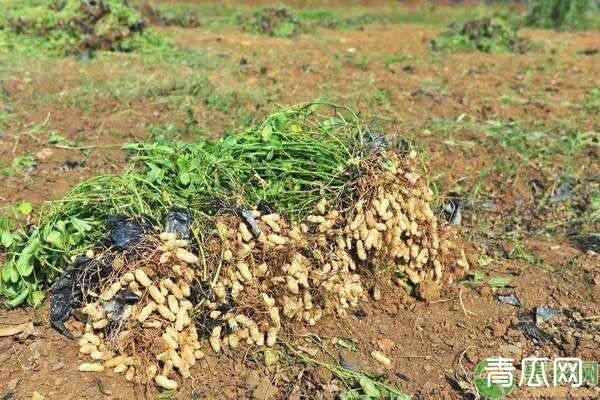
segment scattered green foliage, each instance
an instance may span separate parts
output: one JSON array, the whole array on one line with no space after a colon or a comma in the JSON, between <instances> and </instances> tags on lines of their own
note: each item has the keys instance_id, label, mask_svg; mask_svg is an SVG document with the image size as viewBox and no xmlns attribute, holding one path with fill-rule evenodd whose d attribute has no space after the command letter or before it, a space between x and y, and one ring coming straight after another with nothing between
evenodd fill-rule
<instances>
[{"instance_id":1,"label":"scattered green foliage","mask_svg":"<svg viewBox=\"0 0 600 400\"><path fill-rule=\"evenodd\" d=\"M472 271L467 274L465 279L460 282L462 284L475 287L485 285L498 288L503 288L509 285L512 280L513 279L509 277L497 276L490 277L485 283L485 273L478 271Z\"/></svg>"},{"instance_id":2,"label":"scattered green foliage","mask_svg":"<svg viewBox=\"0 0 600 400\"><path fill-rule=\"evenodd\" d=\"M177 394L175 390L164 390L158 394L158 398L159 400L163 400L174 399L176 395Z\"/></svg>"},{"instance_id":3,"label":"scattered green foliage","mask_svg":"<svg viewBox=\"0 0 600 400\"><path fill-rule=\"evenodd\" d=\"M344 348L352 352L356 352L357 350L355 341L352 338L348 339L339 338L336 343L339 347Z\"/></svg>"},{"instance_id":4,"label":"scattered green foliage","mask_svg":"<svg viewBox=\"0 0 600 400\"><path fill-rule=\"evenodd\" d=\"M49 202L40 211L39 220L35 227L22 227L18 229L5 225L3 231L10 232L13 238L6 248L7 258L2 270L1 290L13 306L26 300L32 303L34 294L51 281L67 266L71 257L82 253L100 239L107 216L118 213L129 215L147 214L159 222L171 205L176 204L192 209L196 214L212 214L242 206L249 207L265 204L290 218L297 218L311 210L322 196L332 201L342 201L349 185L361 170L363 132L357 115L346 109L328 103L314 102L284 109L273 114L261 123L241 133L227 135L217 140L204 140L192 143L169 139L159 142L130 144L124 147L133 153L131 169L124 174L99 176L83 182L72 188L62 200Z\"/></svg>"},{"instance_id":5,"label":"scattered green foliage","mask_svg":"<svg viewBox=\"0 0 600 400\"><path fill-rule=\"evenodd\" d=\"M141 7L141 10L145 17L149 18L152 23L167 26L194 27L201 26L200 17L200 13L197 6L196 8L194 4L170 4L166 6L160 5L157 7L151 7L148 3L144 3Z\"/></svg>"},{"instance_id":6,"label":"scattered green foliage","mask_svg":"<svg viewBox=\"0 0 600 400\"><path fill-rule=\"evenodd\" d=\"M288 8L284 6L278 6L276 7L265 7L253 12L249 15L243 15L239 16L239 23L243 30L251 31L255 33L267 35L282 38L289 38L298 35L301 29L301 23L299 18Z\"/></svg>"},{"instance_id":7,"label":"scattered green foliage","mask_svg":"<svg viewBox=\"0 0 600 400\"><path fill-rule=\"evenodd\" d=\"M529 11L525 19L526 25L534 27L553 29L585 29L588 25L588 19L587 15L591 10L592 0L531 0L529 3Z\"/></svg>"},{"instance_id":8,"label":"scattered green foliage","mask_svg":"<svg viewBox=\"0 0 600 400\"><path fill-rule=\"evenodd\" d=\"M389 19L382 15L367 14L351 15L345 16L337 14L331 10L323 10L303 9L301 10L297 10L297 13L305 25L309 25L312 27L322 27L332 29L338 29L343 30L360 28L375 23L384 23Z\"/></svg>"},{"instance_id":9,"label":"scattered green foliage","mask_svg":"<svg viewBox=\"0 0 600 400\"><path fill-rule=\"evenodd\" d=\"M313 32L319 27L331 29L344 30L361 29L368 25L375 24L400 24L404 23L443 26L457 20L468 20L482 18L495 13L517 17L517 13L512 5L504 3L498 3L491 5L478 5L466 7L404 7L389 3L370 8L366 11L363 6L346 4L342 7L317 7L313 5L306 7L287 8L290 14L294 15L300 23L298 32ZM153 8L158 16L157 23L162 24L172 24L186 26L188 22L201 24L203 28L216 31L226 28L239 27L241 22L242 29L259 33L248 23L254 20L254 15L260 15L260 10L255 12L255 7L239 4L223 4L189 2L185 3L160 3ZM283 8L275 6L270 8L275 10Z\"/></svg>"},{"instance_id":10,"label":"scattered green foliage","mask_svg":"<svg viewBox=\"0 0 600 400\"><path fill-rule=\"evenodd\" d=\"M341 400L411 400L412 397L385 383L386 374L379 374L369 373L354 369L349 369L337 364L330 364L307 356L303 353L287 345L289 352L286 354L294 359L308 365L320 367L328 370L346 386L337 397Z\"/></svg>"},{"instance_id":11,"label":"scattered green foliage","mask_svg":"<svg viewBox=\"0 0 600 400\"><path fill-rule=\"evenodd\" d=\"M19 173L24 173L34 168L37 164L36 160L31 156L16 156L13 160L10 166L5 168L0 169L0 176L12 176Z\"/></svg>"},{"instance_id":12,"label":"scattered green foliage","mask_svg":"<svg viewBox=\"0 0 600 400\"><path fill-rule=\"evenodd\" d=\"M73 0L58 2L47 0L29 0L17 2L9 0L0 0L1 8L7 11L0 14L0 48L9 51L22 51L33 53L40 51L55 56L61 56L72 54L90 53L96 50L103 50L129 52L144 47L151 47L161 43L161 39L154 33L146 29L138 10L119 0L103 0L92 2Z\"/></svg>"},{"instance_id":13,"label":"scattered green foliage","mask_svg":"<svg viewBox=\"0 0 600 400\"><path fill-rule=\"evenodd\" d=\"M587 94L586 92L585 98L582 105L584 110L589 113L597 115L600 114L600 88L592 88Z\"/></svg>"},{"instance_id":14,"label":"scattered green foliage","mask_svg":"<svg viewBox=\"0 0 600 400\"><path fill-rule=\"evenodd\" d=\"M496 277L491 277L488 281L488 285L492 287L502 288L507 286L508 285L509 285L512 280L513 279L509 277L495 276Z\"/></svg>"},{"instance_id":15,"label":"scattered green foliage","mask_svg":"<svg viewBox=\"0 0 600 400\"><path fill-rule=\"evenodd\" d=\"M513 244L513 247L508 254L508 258L512 259L516 259L525 261L530 264L535 265L539 263L539 260L535 256L528 252L521 241L516 240Z\"/></svg>"},{"instance_id":16,"label":"scattered green foliage","mask_svg":"<svg viewBox=\"0 0 600 400\"><path fill-rule=\"evenodd\" d=\"M521 52L525 50L525 43L524 39L518 37L516 28L511 25L507 20L499 17L490 17L481 19L469 21L462 25L454 23L449 26L448 30L435 37L431 41L431 45L434 50L443 51L451 50L456 51L475 50L492 53L511 51L514 52Z\"/></svg>"}]
</instances>

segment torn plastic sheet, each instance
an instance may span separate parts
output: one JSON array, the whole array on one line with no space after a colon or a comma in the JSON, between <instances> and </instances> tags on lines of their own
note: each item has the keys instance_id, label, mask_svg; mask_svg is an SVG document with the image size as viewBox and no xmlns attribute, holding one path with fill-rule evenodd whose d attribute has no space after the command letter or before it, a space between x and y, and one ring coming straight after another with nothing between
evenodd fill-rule
<instances>
[{"instance_id":1,"label":"torn plastic sheet","mask_svg":"<svg viewBox=\"0 0 600 400\"><path fill-rule=\"evenodd\" d=\"M455 192L450 192L442 205L442 210L445 217L451 226L460 226L462 223L462 210L465 206L465 202L459 194Z\"/></svg>"},{"instance_id":2,"label":"torn plastic sheet","mask_svg":"<svg viewBox=\"0 0 600 400\"><path fill-rule=\"evenodd\" d=\"M165 218L164 223L164 232L175 233L179 239L183 239L187 240L190 236L190 228L193 220L192 213L188 210L184 208L177 206L172 206L169 211Z\"/></svg>"},{"instance_id":3,"label":"torn plastic sheet","mask_svg":"<svg viewBox=\"0 0 600 400\"><path fill-rule=\"evenodd\" d=\"M120 320L124 310L127 305L132 305L139 302L140 298L138 295L127 289L128 290L122 290L116 294L114 298L109 301L103 303L103 307L105 312L110 320L116 321Z\"/></svg>"},{"instance_id":4,"label":"torn plastic sheet","mask_svg":"<svg viewBox=\"0 0 600 400\"><path fill-rule=\"evenodd\" d=\"M553 192L550 198L550 202L559 202L569 200L575 197L574 190L575 185L573 179L567 179L558 186Z\"/></svg>"},{"instance_id":5,"label":"torn plastic sheet","mask_svg":"<svg viewBox=\"0 0 600 400\"><path fill-rule=\"evenodd\" d=\"M589 233L591 234L578 235L572 236L571 239L577 246L581 251L585 252L589 251L593 251L600 254L600 233Z\"/></svg>"},{"instance_id":6,"label":"torn plastic sheet","mask_svg":"<svg viewBox=\"0 0 600 400\"><path fill-rule=\"evenodd\" d=\"M134 218L121 215L114 215L109 217L107 221L108 231L107 237L111 246L116 250L126 250L131 248L139 242L143 236L152 232L154 228L153 221L147 216L136 217Z\"/></svg>"},{"instance_id":7,"label":"torn plastic sheet","mask_svg":"<svg viewBox=\"0 0 600 400\"><path fill-rule=\"evenodd\" d=\"M68 338L73 337L64 324L69 319L72 309L80 307L85 303L86 292L95 290L100 286L101 282L109 276L112 271L112 263L114 259L114 253L108 252L100 258L77 257L74 261L62 274L50 290L50 323L57 331ZM135 257L136 251L130 250L139 243L143 236L150 233L154 230L154 226L149 218L144 216L137 218L132 218L120 215L110 216L107 222L107 234L105 239L100 242L99 247L124 252L126 257ZM122 306L115 304L115 313L123 313L118 309L134 300L124 292L121 298Z\"/></svg>"},{"instance_id":8,"label":"torn plastic sheet","mask_svg":"<svg viewBox=\"0 0 600 400\"><path fill-rule=\"evenodd\" d=\"M260 236L261 232L260 228L256 222L252 212L244 208L239 209L239 213L243 221L250 230L250 231L255 239L256 239Z\"/></svg>"},{"instance_id":9,"label":"torn plastic sheet","mask_svg":"<svg viewBox=\"0 0 600 400\"><path fill-rule=\"evenodd\" d=\"M539 329L535 323L530 321L521 321L511 327L522 331L526 336L535 341L540 342L546 341L550 341L554 338L551 335Z\"/></svg>"},{"instance_id":10,"label":"torn plastic sheet","mask_svg":"<svg viewBox=\"0 0 600 400\"><path fill-rule=\"evenodd\" d=\"M563 310L554 308L546 307L536 307L535 312L535 320L537 324L539 324L547 321L561 314Z\"/></svg>"},{"instance_id":11,"label":"torn plastic sheet","mask_svg":"<svg viewBox=\"0 0 600 400\"><path fill-rule=\"evenodd\" d=\"M510 293L512 294L504 295L500 294L495 297L500 301L500 302L514 306L519 308L523 306L523 305L515 293Z\"/></svg>"},{"instance_id":12,"label":"torn plastic sheet","mask_svg":"<svg viewBox=\"0 0 600 400\"><path fill-rule=\"evenodd\" d=\"M58 332L67 337L72 339L73 337L64 324L70 317L71 310L76 304L81 303L82 298L81 291L75 289L77 286L77 279L80 273L91 260L85 257L77 257L73 264L68 268L64 272L50 289L51 296L50 297L51 302L50 307L50 323Z\"/></svg>"}]
</instances>

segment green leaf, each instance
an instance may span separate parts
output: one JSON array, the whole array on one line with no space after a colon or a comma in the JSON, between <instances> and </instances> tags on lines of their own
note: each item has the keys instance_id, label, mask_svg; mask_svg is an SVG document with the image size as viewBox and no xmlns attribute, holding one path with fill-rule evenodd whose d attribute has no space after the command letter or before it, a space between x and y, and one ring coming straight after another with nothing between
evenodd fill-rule
<instances>
[{"instance_id":1,"label":"green leaf","mask_svg":"<svg viewBox=\"0 0 600 400\"><path fill-rule=\"evenodd\" d=\"M337 344L339 346L348 350L352 352L356 352L357 351L356 346L354 342L350 340L340 339L338 339Z\"/></svg>"},{"instance_id":2,"label":"green leaf","mask_svg":"<svg viewBox=\"0 0 600 400\"><path fill-rule=\"evenodd\" d=\"M55 132L53 132L50 136L48 140L48 143L51 144L57 144L68 145L69 143L65 136L60 135Z\"/></svg>"},{"instance_id":3,"label":"green leaf","mask_svg":"<svg viewBox=\"0 0 600 400\"><path fill-rule=\"evenodd\" d=\"M61 220L60 220L56 222L55 227L59 232L63 233L63 234L67 232L67 221Z\"/></svg>"},{"instance_id":4,"label":"green leaf","mask_svg":"<svg viewBox=\"0 0 600 400\"><path fill-rule=\"evenodd\" d=\"M490 264L493 260L492 258L486 255L481 255L478 259L478 264L482 267L484 267Z\"/></svg>"},{"instance_id":5,"label":"green leaf","mask_svg":"<svg viewBox=\"0 0 600 400\"><path fill-rule=\"evenodd\" d=\"M31 304L32 306L37 308L37 307L41 306L45 296L43 292L41 291L37 290L31 293Z\"/></svg>"},{"instance_id":6,"label":"green leaf","mask_svg":"<svg viewBox=\"0 0 600 400\"><path fill-rule=\"evenodd\" d=\"M265 349L263 354L264 356L264 361L266 366L268 367L278 362L279 358L279 352L276 350L271 349L267 348L268 349Z\"/></svg>"},{"instance_id":7,"label":"green leaf","mask_svg":"<svg viewBox=\"0 0 600 400\"><path fill-rule=\"evenodd\" d=\"M33 269L32 254L26 253L22 253L17 260L16 264L16 268L17 270L21 276L26 277L30 275L33 271Z\"/></svg>"},{"instance_id":8,"label":"green leaf","mask_svg":"<svg viewBox=\"0 0 600 400\"><path fill-rule=\"evenodd\" d=\"M17 270L16 271L16 267L13 262L11 265L11 268L9 269L10 273L9 279L10 277L10 282L15 283L16 283L19 281L20 277Z\"/></svg>"},{"instance_id":9,"label":"green leaf","mask_svg":"<svg viewBox=\"0 0 600 400\"><path fill-rule=\"evenodd\" d=\"M412 400L412 397L408 395L395 391L389 390L388 393L385 393L389 399L390 400Z\"/></svg>"},{"instance_id":10,"label":"green leaf","mask_svg":"<svg viewBox=\"0 0 600 400\"><path fill-rule=\"evenodd\" d=\"M263 141L267 142L271 140L272 136L272 129L271 125L267 125L262 129L261 133L261 137Z\"/></svg>"},{"instance_id":11,"label":"green leaf","mask_svg":"<svg viewBox=\"0 0 600 400\"><path fill-rule=\"evenodd\" d=\"M2 231L0 238L0 242L5 248L9 248L12 245L14 241L14 237L12 233L8 231Z\"/></svg>"},{"instance_id":12,"label":"green leaf","mask_svg":"<svg viewBox=\"0 0 600 400\"><path fill-rule=\"evenodd\" d=\"M371 379L364 375L359 378L358 382L365 394L366 395L373 398L377 399L381 397L381 394L377 387L376 383Z\"/></svg>"},{"instance_id":13,"label":"green leaf","mask_svg":"<svg viewBox=\"0 0 600 400\"><path fill-rule=\"evenodd\" d=\"M67 239L67 241L70 245L74 246L80 243L82 240L84 236L82 233L76 232L71 234L70 234Z\"/></svg>"},{"instance_id":14,"label":"green leaf","mask_svg":"<svg viewBox=\"0 0 600 400\"><path fill-rule=\"evenodd\" d=\"M503 287L507 286L512 280L513 279L509 277L505 277L497 276L498 277L494 277L490 278L488 282L489 286L502 288Z\"/></svg>"},{"instance_id":15,"label":"green leaf","mask_svg":"<svg viewBox=\"0 0 600 400\"><path fill-rule=\"evenodd\" d=\"M153 164L149 164L150 170L147 174L147 178L151 183L158 182L162 179L163 173L162 169L161 169L157 166Z\"/></svg>"},{"instance_id":16,"label":"green leaf","mask_svg":"<svg viewBox=\"0 0 600 400\"><path fill-rule=\"evenodd\" d=\"M36 233L34 233L30 240L29 244L23 248L20 255L17 260L15 265L17 270L22 277L26 277L30 275L33 271L34 266L33 259L34 254L37 252L40 246L40 240Z\"/></svg>"},{"instance_id":17,"label":"green leaf","mask_svg":"<svg viewBox=\"0 0 600 400\"><path fill-rule=\"evenodd\" d=\"M54 231L49 232L49 234L44 237L44 240L49 243L53 245L54 247L61 248L63 247L63 242L62 235L60 232L56 231L52 230Z\"/></svg>"},{"instance_id":18,"label":"green leaf","mask_svg":"<svg viewBox=\"0 0 600 400\"><path fill-rule=\"evenodd\" d=\"M476 282L482 282L484 278L484 274L481 272L477 271L473 271L473 272L468 273L468 275L471 281Z\"/></svg>"},{"instance_id":19,"label":"green leaf","mask_svg":"<svg viewBox=\"0 0 600 400\"><path fill-rule=\"evenodd\" d=\"M24 202L20 203L14 207L15 211L24 215L28 215L32 212L33 208L32 204L28 202Z\"/></svg>"},{"instance_id":20,"label":"green leaf","mask_svg":"<svg viewBox=\"0 0 600 400\"><path fill-rule=\"evenodd\" d=\"M160 392L158 395L158 399L163 400L172 399L174 398L176 393L175 390L165 390L167 391Z\"/></svg>"},{"instance_id":21,"label":"green leaf","mask_svg":"<svg viewBox=\"0 0 600 400\"><path fill-rule=\"evenodd\" d=\"M6 305L13 308L18 306L22 304L27 298L29 294L30 290L27 286L24 286L20 291L17 297L14 298L6 302Z\"/></svg>"},{"instance_id":22,"label":"green leaf","mask_svg":"<svg viewBox=\"0 0 600 400\"><path fill-rule=\"evenodd\" d=\"M72 217L70 221L75 230L81 233L85 233L91 231L93 228L89 223L83 220L78 218Z\"/></svg>"},{"instance_id":23,"label":"green leaf","mask_svg":"<svg viewBox=\"0 0 600 400\"><path fill-rule=\"evenodd\" d=\"M181 183L181 184L186 186L189 185L191 180L190 175L188 172L184 172L179 175L179 179Z\"/></svg>"},{"instance_id":24,"label":"green leaf","mask_svg":"<svg viewBox=\"0 0 600 400\"><path fill-rule=\"evenodd\" d=\"M7 283L11 281L11 276L14 270L14 264L11 260L2 266L2 269L0 275L2 279L3 282Z\"/></svg>"},{"instance_id":25,"label":"green leaf","mask_svg":"<svg viewBox=\"0 0 600 400\"><path fill-rule=\"evenodd\" d=\"M339 394L339 399L342 400L356 400L360 399L360 397L356 391L354 390L345 390Z\"/></svg>"}]
</instances>

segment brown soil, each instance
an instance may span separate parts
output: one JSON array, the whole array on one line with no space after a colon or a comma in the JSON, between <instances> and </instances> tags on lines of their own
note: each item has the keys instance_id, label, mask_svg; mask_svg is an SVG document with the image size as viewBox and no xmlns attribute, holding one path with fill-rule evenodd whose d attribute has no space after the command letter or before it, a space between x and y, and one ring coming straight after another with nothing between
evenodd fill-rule
<instances>
[{"instance_id":1,"label":"brown soil","mask_svg":"<svg viewBox=\"0 0 600 400\"><path fill-rule=\"evenodd\" d=\"M529 122L544 121L551 124L574 119L582 131L597 129L597 116L582 113L580 105L587 91L597 86L600 67L597 56L578 55L577 51L598 46L600 32L561 33L545 31L527 31L523 33L555 50L522 54L459 53L442 57L430 54L427 40L440 30L423 26L389 25L354 31L323 30L294 39L278 39L237 32L212 33L201 28L160 28L179 44L198 50L209 49L234 64L244 57L249 64L234 73L216 68L209 79L236 90L266 88L276 94L278 104L292 104L326 95L387 120L395 133L420 132L428 118L443 117L455 119L462 114L481 120L496 118ZM509 288L493 289L486 286L453 286L438 300L429 303L417 301L397 287L384 288L383 300L364 305L361 313L344 320L329 318L314 331L299 326L287 336L290 343L317 350L317 358L331 362L342 360L352 368L388 374L389 382L418 399L458 399L467 397L456 382L469 380L475 364L485 357L497 355L519 359L535 354L548 357L571 356L600 361L600 328L594 323L573 325L563 320L555 341L537 344L513 326L520 312L539 306L560 307L597 323L600 312L600 256L593 253L583 254L563 238L526 237L524 243L545 269L507 257L512 245L497 237L489 238L468 226L454 229L471 245L467 252L474 266L483 251L497 256L484 270L492 275L513 277ZM37 203L62 197L71 185L87 177L124 170L126 155L117 147L124 142L146 138L148 125L175 122L180 117L162 103L140 96L123 103L104 93L92 99L87 112L77 104L40 101L39 94L60 95L78 89L82 68L71 59L53 61L51 66L33 62L29 71L2 78L8 101L0 99L0 106L10 105L14 113L0 136L0 167L9 166L16 155L31 154L39 161L34 171L9 177L0 176L0 205L28 201ZM77 372L80 359L77 346L48 327L47 306L37 310L26 309L12 310L0 309L0 327L33 320L36 331L29 336L0 338L0 397L13 392L15 399L29 399L35 390L49 399L112 399L155 398L157 394L125 382L120 376ZM341 383L323 369L283 361L265 368L259 350L252 350L216 356L211 352L192 371L193 376L177 398L218 399L332 399L332 389ZM478 170L493 164L498 150L486 144L483 132L458 132L454 139L472 143L473 147L459 148L441 143L426 135L417 138L417 145L429 154L428 169L432 175L443 170L442 188L449 189L457 182L473 183ZM531 194L526 182L540 172L529 166L521 170L511 185L499 185L507 178L493 174L486 178L486 188L496 188L493 216L514 210L516 201L529 205ZM23 134L47 119L45 131L54 130L72 141L93 147L91 154L47 145L47 137ZM225 124L200 103L192 106L197 119L206 120L214 133L222 132ZM590 176L598 175L597 154L592 151L578 163ZM111 80L111 65L93 62L85 73ZM516 293L523 304L522 309L499 302L494 296L499 293ZM332 337L353 338L357 343L357 353L332 345ZM390 99L379 105L362 96L377 89L386 89ZM378 348L393 360L386 369L369 355ZM407 60L385 66L382 56L404 54ZM515 100L508 106L501 103L500 94L510 92ZM265 115L271 105L256 106L256 116ZM350 57L347 48L354 48L365 60ZM551 58L553 68L541 69Z\"/></svg>"}]
</instances>

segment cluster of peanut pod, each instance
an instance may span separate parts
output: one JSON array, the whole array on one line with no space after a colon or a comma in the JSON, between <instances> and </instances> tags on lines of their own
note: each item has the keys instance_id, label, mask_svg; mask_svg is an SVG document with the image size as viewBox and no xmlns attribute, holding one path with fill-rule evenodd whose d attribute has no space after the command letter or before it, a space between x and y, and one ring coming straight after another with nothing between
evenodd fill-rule
<instances>
[{"instance_id":1,"label":"cluster of peanut pod","mask_svg":"<svg viewBox=\"0 0 600 400\"><path fill-rule=\"evenodd\" d=\"M247 210L244 216L226 215L210 217L211 231L199 245L201 258L189 251L188 241L178 240L173 234L163 233L144 262L131 265L114 261L114 279L106 284L95 300L82 309L89 317L86 332L80 340L81 351L93 360L80 366L82 371L101 371L110 368L132 382L147 383L153 381L161 388L176 389L181 378L190 377L190 369L203 355L204 338L215 353L250 346L274 346L283 329L297 323L313 326L326 315L334 313L344 317L350 309L369 299L369 288L375 301L383 296L372 278L380 271L387 271L390 283L402 276L408 284L417 286L426 282L441 285L452 244L440 236L436 217L431 207L432 193L424 180L414 171L411 157L401 159L391 153L388 165L365 174L358 182L353 200L344 207L337 201L322 199L311 213L299 221L290 221L278 213ZM112 298L124 287L139 295L140 301L125 308L118 318L118 332L109 334L106 327L115 327L115 320L107 310ZM196 285L204 287L202 300L190 295ZM469 267L462 251L461 259L452 261L465 271Z\"/></svg>"},{"instance_id":2,"label":"cluster of peanut pod","mask_svg":"<svg viewBox=\"0 0 600 400\"><path fill-rule=\"evenodd\" d=\"M91 361L80 364L79 371L98 372L109 369L118 374L124 374L126 380L145 384L152 381L164 389L177 389L178 385L175 375L189 377L191 368L203 355L196 327L192 320L193 303L189 300L191 288L195 278L198 257L187 250L188 242L177 239L174 233L162 233L152 260L130 266L117 257L113 263L114 278L98 295L95 300L86 304L81 311L89 317L83 335L79 340L80 352L89 356ZM138 303L118 309L114 299L122 289L128 289L140 299Z\"/></svg>"}]
</instances>

